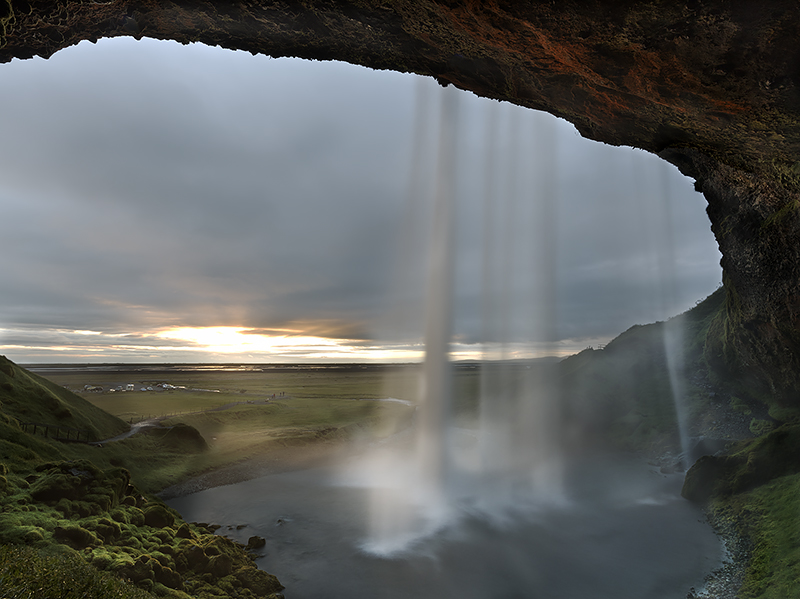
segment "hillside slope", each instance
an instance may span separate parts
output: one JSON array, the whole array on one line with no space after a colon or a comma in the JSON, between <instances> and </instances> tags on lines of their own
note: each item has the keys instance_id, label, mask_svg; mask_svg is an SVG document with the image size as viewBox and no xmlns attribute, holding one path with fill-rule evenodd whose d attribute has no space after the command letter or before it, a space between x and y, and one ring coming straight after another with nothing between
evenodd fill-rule
<instances>
[{"instance_id":1,"label":"hillside slope","mask_svg":"<svg viewBox=\"0 0 800 599\"><path fill-rule=\"evenodd\" d=\"M15 418L20 423L32 422L55 426L68 427L87 432L91 442L109 438L128 430L128 424L95 406L83 398L53 383L48 380L14 364L4 356L0 356L0 409L4 415Z\"/></svg>"},{"instance_id":2,"label":"hillside slope","mask_svg":"<svg viewBox=\"0 0 800 599\"><path fill-rule=\"evenodd\" d=\"M763 403L741 383L721 376L709 367L707 341L711 327L725 307L725 290L721 288L690 310L665 322L633 326L600 349L589 348L559 363L564 421L570 425L569 437L572 444L604 442L653 457L678 454L682 450L678 430L676 401L680 401L689 437L726 441L742 440L766 431L775 424ZM671 357L666 348L673 348Z\"/></svg>"}]
</instances>

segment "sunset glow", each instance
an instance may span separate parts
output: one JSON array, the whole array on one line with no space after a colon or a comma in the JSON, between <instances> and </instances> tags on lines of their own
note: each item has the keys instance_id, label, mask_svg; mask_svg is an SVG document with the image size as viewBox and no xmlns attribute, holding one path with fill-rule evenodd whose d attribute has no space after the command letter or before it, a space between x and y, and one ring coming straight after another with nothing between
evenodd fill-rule
<instances>
[{"instance_id":1,"label":"sunset glow","mask_svg":"<svg viewBox=\"0 0 800 599\"><path fill-rule=\"evenodd\" d=\"M309 336L299 335L269 335L258 333L251 329L239 327L179 327L156 333L156 338L177 340L200 346L206 350L218 353L271 352L302 349L319 351L338 348L343 341Z\"/></svg>"},{"instance_id":2,"label":"sunset glow","mask_svg":"<svg viewBox=\"0 0 800 599\"><path fill-rule=\"evenodd\" d=\"M340 339L304 334L302 330L286 329L262 330L244 327L215 326L207 327L192 327L184 326L145 332L113 333L93 330L41 329L35 330L0 328L0 354L12 354L25 350L27 363L64 362L95 362L101 355L104 362L203 363L302 363L342 362L359 363L373 362L392 363L419 362L424 359L424 348L421 343L390 343L358 339ZM450 356L453 361L466 360L528 359L549 356L565 357L590 346L602 346L608 339L566 340L544 346L527 343L498 344L472 344L455 341L450 345Z\"/></svg>"},{"instance_id":3,"label":"sunset glow","mask_svg":"<svg viewBox=\"0 0 800 599\"><path fill-rule=\"evenodd\" d=\"M187 344L183 349L195 348L200 351L216 354L231 355L269 360L282 359L293 357L298 359L362 361L416 361L422 358L422 350L394 349L390 347L369 345L360 340L336 339L305 335L298 331L276 331L268 335L255 329L239 327L179 327L157 333L155 337L165 340L181 341Z\"/></svg>"},{"instance_id":4,"label":"sunset glow","mask_svg":"<svg viewBox=\"0 0 800 599\"><path fill-rule=\"evenodd\" d=\"M24 349L28 356L27 362L72 362L95 361L100 353L106 362L161 362L168 363L197 362L286 363L339 361L344 362L416 362L423 360L424 350L419 344L404 345L378 344L373 341L353 339L337 339L310 335L294 330L274 330L266 331L243 327L213 326L209 327L176 327L150 332L112 333L98 331L59 329L32 330L0 328L0 353L14 353Z\"/></svg>"}]
</instances>

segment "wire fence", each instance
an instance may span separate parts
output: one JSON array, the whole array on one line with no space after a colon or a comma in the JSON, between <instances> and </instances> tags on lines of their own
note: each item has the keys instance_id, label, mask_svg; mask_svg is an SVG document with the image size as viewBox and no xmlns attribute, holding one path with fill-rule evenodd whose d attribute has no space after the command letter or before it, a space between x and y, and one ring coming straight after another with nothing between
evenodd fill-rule
<instances>
[{"instance_id":1,"label":"wire fence","mask_svg":"<svg viewBox=\"0 0 800 599\"><path fill-rule=\"evenodd\" d=\"M69 427L33 422L19 423L23 431L41 435L47 438L65 442L72 442L89 443L90 431L83 429L78 429Z\"/></svg>"}]
</instances>

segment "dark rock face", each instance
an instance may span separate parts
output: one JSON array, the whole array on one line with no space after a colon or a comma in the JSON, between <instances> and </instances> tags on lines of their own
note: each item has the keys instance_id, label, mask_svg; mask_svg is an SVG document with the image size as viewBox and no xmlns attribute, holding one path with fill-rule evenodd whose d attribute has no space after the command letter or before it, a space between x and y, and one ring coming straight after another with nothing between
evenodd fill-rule
<instances>
[{"instance_id":1,"label":"dark rock face","mask_svg":"<svg viewBox=\"0 0 800 599\"><path fill-rule=\"evenodd\" d=\"M584 136L611 144L635 146L659 154L693 177L708 200L712 227L721 248L729 303L710 336L708 356L720 369L756 386L765 401L796 404L800 369L800 300L798 296L798 193L800 181L800 5L790 0L746 0L589 2L540 2L371 0L286 2L218 0L167 2L148 0L107 2L0 0L0 62L37 55L46 56L81 40L123 35L193 41L276 56L342 60L375 68L421 73L475 93L550 112L571 121Z\"/></svg>"},{"instance_id":2,"label":"dark rock face","mask_svg":"<svg viewBox=\"0 0 800 599\"><path fill-rule=\"evenodd\" d=\"M695 179L697 188L703 192L709 203L707 211L722 254L723 280L728 293L726 310L710 329L706 347L706 360L722 377L739 380L744 388L772 404L785 405L796 403L800 380L798 361L800 354L800 222L798 216L799 197L793 183L783 185L777 178L733 168L715 161L695 150L671 148L659 154L677 165L683 173Z\"/></svg>"},{"instance_id":3,"label":"dark rock face","mask_svg":"<svg viewBox=\"0 0 800 599\"><path fill-rule=\"evenodd\" d=\"M704 503L715 497L723 497L749 490L782 476L800 472L800 459L797 454L800 447L800 425L784 425L765 436L746 442L730 455L712 456L702 456L687 472L681 495L692 501Z\"/></svg>"}]
</instances>

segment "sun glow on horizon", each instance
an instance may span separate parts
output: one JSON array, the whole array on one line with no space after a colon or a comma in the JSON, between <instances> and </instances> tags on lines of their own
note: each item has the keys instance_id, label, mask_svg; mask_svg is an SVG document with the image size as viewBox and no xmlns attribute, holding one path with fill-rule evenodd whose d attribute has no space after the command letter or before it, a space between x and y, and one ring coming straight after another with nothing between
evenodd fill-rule
<instances>
[{"instance_id":1,"label":"sun glow on horizon","mask_svg":"<svg viewBox=\"0 0 800 599\"><path fill-rule=\"evenodd\" d=\"M206 350L218 353L263 352L270 352L288 349L314 348L318 350L325 348L337 348L342 341L327 338L310 336L299 334L286 334L270 335L254 332L257 330L243 327L214 326L210 327L178 327L155 333L156 338L183 341L198 345Z\"/></svg>"},{"instance_id":2,"label":"sun glow on horizon","mask_svg":"<svg viewBox=\"0 0 800 599\"><path fill-rule=\"evenodd\" d=\"M379 340L326 337L307 334L301 328L269 329L229 326L176 326L153 331L112 332L80 329L47 328L25 329L0 328L0 351L19 363L79 362L100 360L104 362L269 363L385 363L422 362L426 352L421 341L385 342ZM531 343L485 344L453 340L449 353L451 361L508 359L521 360L548 357L566 357L588 347L602 347L609 339L574 339L539 346Z\"/></svg>"},{"instance_id":3,"label":"sun glow on horizon","mask_svg":"<svg viewBox=\"0 0 800 599\"><path fill-rule=\"evenodd\" d=\"M188 327L184 326L161 331L153 336L159 339L190 344L187 348L215 354L274 358L288 358L321 360L374 361L419 360L422 356L422 350L409 350L376 345L359 339L341 339L307 335L301 331L276 329L274 333L265 333L253 328L224 326L198 327Z\"/></svg>"}]
</instances>

